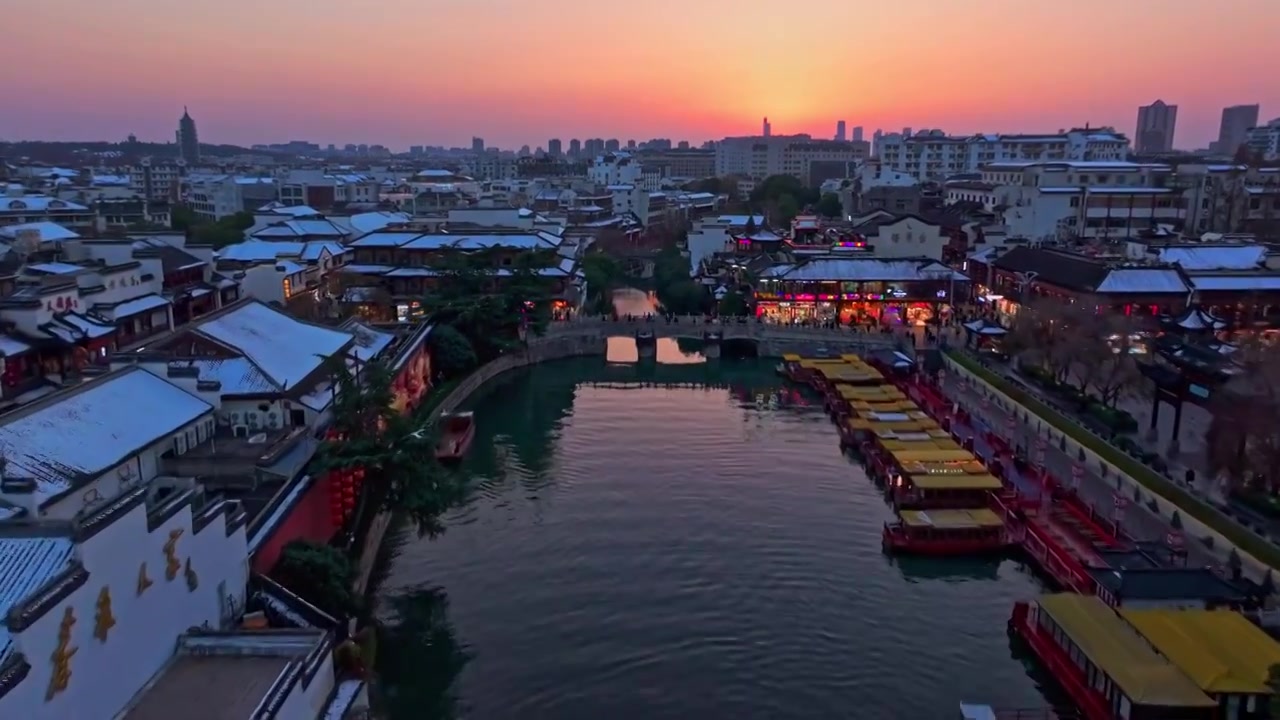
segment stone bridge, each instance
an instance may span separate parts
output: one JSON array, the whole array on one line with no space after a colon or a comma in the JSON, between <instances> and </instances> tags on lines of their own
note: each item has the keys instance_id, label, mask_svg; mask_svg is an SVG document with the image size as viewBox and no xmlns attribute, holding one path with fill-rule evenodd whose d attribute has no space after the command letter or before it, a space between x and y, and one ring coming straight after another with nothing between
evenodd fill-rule
<instances>
[{"instance_id":1,"label":"stone bridge","mask_svg":"<svg viewBox=\"0 0 1280 720\"><path fill-rule=\"evenodd\" d=\"M701 316L681 316L670 322L664 319L625 321L608 318L588 317L550 324L545 335L547 339L570 337L593 338L632 337L641 332L651 332L654 337L705 340L717 333L722 341L745 341L755 343L758 354L764 356L780 356L789 352L813 354L819 351L864 353L877 350L890 350L899 346L900 341L893 336L853 332L847 328L831 329L751 322L708 322Z\"/></svg>"}]
</instances>

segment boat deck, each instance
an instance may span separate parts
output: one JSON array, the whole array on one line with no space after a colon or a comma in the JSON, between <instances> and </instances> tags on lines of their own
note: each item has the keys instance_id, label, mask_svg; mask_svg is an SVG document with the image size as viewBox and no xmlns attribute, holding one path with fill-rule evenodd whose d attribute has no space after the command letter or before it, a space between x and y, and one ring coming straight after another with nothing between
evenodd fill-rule
<instances>
[{"instance_id":1,"label":"boat deck","mask_svg":"<svg viewBox=\"0 0 1280 720\"><path fill-rule=\"evenodd\" d=\"M967 439L972 438L974 451L987 464L997 460L1001 465L1005 480L1025 498L1032 500L1039 500L1042 487L1040 480L1029 473L1020 471L1016 468L1012 458L993 445L988 436L993 430L976 417L971 417L967 420L952 419L951 431L962 443ZM949 414L947 410L949 403L939 392L924 385L912 384L909 388L909 396L923 408L927 409L937 417Z\"/></svg>"}]
</instances>

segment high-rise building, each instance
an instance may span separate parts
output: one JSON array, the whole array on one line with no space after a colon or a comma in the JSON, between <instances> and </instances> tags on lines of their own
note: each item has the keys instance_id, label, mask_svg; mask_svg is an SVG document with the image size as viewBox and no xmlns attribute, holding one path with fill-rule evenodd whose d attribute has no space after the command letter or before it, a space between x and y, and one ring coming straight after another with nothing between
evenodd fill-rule
<instances>
[{"instance_id":1,"label":"high-rise building","mask_svg":"<svg viewBox=\"0 0 1280 720\"><path fill-rule=\"evenodd\" d=\"M562 155L562 144L561 140L557 138L553 138L548 141L547 150L548 154L553 157L558 157Z\"/></svg>"},{"instance_id":2,"label":"high-rise building","mask_svg":"<svg viewBox=\"0 0 1280 720\"><path fill-rule=\"evenodd\" d=\"M842 120L837 121L835 140L842 142L846 140L846 121Z\"/></svg>"},{"instance_id":3,"label":"high-rise building","mask_svg":"<svg viewBox=\"0 0 1280 720\"><path fill-rule=\"evenodd\" d=\"M902 135L906 138L912 137L913 133L912 128L908 126L909 127L904 127Z\"/></svg>"},{"instance_id":4,"label":"high-rise building","mask_svg":"<svg viewBox=\"0 0 1280 720\"><path fill-rule=\"evenodd\" d=\"M1213 148L1215 152L1231 155L1247 142L1249 129L1258 126L1260 107L1256 104L1250 105L1239 105L1223 108L1218 139Z\"/></svg>"},{"instance_id":5,"label":"high-rise building","mask_svg":"<svg viewBox=\"0 0 1280 720\"><path fill-rule=\"evenodd\" d=\"M876 129L873 134L872 147L872 156L876 158L881 158L881 147L884 134L881 129Z\"/></svg>"},{"instance_id":6,"label":"high-rise building","mask_svg":"<svg viewBox=\"0 0 1280 720\"><path fill-rule=\"evenodd\" d=\"M483 138L477 137L473 137L472 142L472 151L476 153L483 153L485 149L485 143Z\"/></svg>"},{"instance_id":7,"label":"high-rise building","mask_svg":"<svg viewBox=\"0 0 1280 720\"><path fill-rule=\"evenodd\" d=\"M1159 99L1150 105L1139 107L1135 137L1135 153L1142 154L1168 152L1172 150L1176 125L1177 106L1167 104Z\"/></svg>"},{"instance_id":8,"label":"high-rise building","mask_svg":"<svg viewBox=\"0 0 1280 720\"><path fill-rule=\"evenodd\" d=\"M763 119L762 124L762 135L767 138L771 136L771 125L766 115Z\"/></svg>"},{"instance_id":9,"label":"high-rise building","mask_svg":"<svg viewBox=\"0 0 1280 720\"><path fill-rule=\"evenodd\" d=\"M200 155L198 135L195 121L189 114L185 106L184 113L180 119L178 129L176 133L176 139L181 158L190 166L194 165L199 162Z\"/></svg>"},{"instance_id":10,"label":"high-rise building","mask_svg":"<svg viewBox=\"0 0 1280 720\"><path fill-rule=\"evenodd\" d=\"M852 138L854 142L862 142L864 139L864 128L861 126L854 126L853 131Z\"/></svg>"},{"instance_id":11,"label":"high-rise building","mask_svg":"<svg viewBox=\"0 0 1280 720\"><path fill-rule=\"evenodd\" d=\"M619 151L621 147L621 143L618 139L614 138L615 139L608 139L605 143L604 148L606 152L615 152Z\"/></svg>"},{"instance_id":12,"label":"high-rise building","mask_svg":"<svg viewBox=\"0 0 1280 720\"><path fill-rule=\"evenodd\" d=\"M569 157L576 159L581 155L582 149L582 145L579 139L574 138L570 140L569 149Z\"/></svg>"}]
</instances>

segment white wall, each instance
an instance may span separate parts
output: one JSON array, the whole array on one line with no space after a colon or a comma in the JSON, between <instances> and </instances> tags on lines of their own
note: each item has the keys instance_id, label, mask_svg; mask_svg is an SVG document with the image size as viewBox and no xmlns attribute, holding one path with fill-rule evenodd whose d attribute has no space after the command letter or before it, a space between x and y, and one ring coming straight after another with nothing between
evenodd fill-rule
<instances>
[{"instance_id":1,"label":"white wall","mask_svg":"<svg viewBox=\"0 0 1280 720\"><path fill-rule=\"evenodd\" d=\"M194 626L220 627L228 596L241 609L249 573L247 543L243 526L227 537L223 519L217 519L197 534L192 532L190 508L184 509L155 531L147 532L145 504L139 506L79 546L80 559L89 573L89 581L14 638L17 645L32 667L28 676L0 700L0 717L28 720L99 720L113 716L162 669L174 654L178 637ZM49 660L58 644L59 631L68 607L75 615L70 647L77 649L70 661L71 678L66 690L45 702L54 664ZM199 585L190 591L181 566L172 580L167 579L164 546L173 531L180 531L175 554L182 565L189 557ZM94 635L99 593L108 588L115 625L102 643ZM143 565L152 584L139 596L138 581Z\"/></svg>"},{"instance_id":2,"label":"white wall","mask_svg":"<svg viewBox=\"0 0 1280 720\"><path fill-rule=\"evenodd\" d=\"M248 426L251 431L256 430L279 429L288 427L289 418L281 400L239 400L229 399L224 401L218 413L218 424L222 426L243 425ZM299 404L295 404L298 409L306 409ZM274 421L269 415L275 414ZM265 405L267 410L260 409Z\"/></svg>"},{"instance_id":3,"label":"white wall","mask_svg":"<svg viewBox=\"0 0 1280 720\"><path fill-rule=\"evenodd\" d=\"M948 239L942 232L940 227L923 222L913 217L905 217L896 222L879 226L877 236L874 240L874 256L880 258L902 258L925 257L937 260L942 259L942 250Z\"/></svg>"},{"instance_id":4,"label":"white wall","mask_svg":"<svg viewBox=\"0 0 1280 720\"><path fill-rule=\"evenodd\" d=\"M150 483L158 474L160 456L167 451L182 448L181 454L195 445L188 445L186 438L190 437L197 445L212 435L214 419L212 412L145 448L140 452L102 474L89 483L43 509L43 517L69 519L86 508L110 502L136 485L140 481Z\"/></svg>"}]
</instances>

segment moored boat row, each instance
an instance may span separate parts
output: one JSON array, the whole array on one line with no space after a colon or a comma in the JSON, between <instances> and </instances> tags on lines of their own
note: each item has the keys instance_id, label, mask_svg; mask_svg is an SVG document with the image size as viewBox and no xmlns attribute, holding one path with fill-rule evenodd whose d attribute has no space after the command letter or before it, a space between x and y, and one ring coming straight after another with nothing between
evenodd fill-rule
<instances>
[{"instance_id":1,"label":"moored boat row","mask_svg":"<svg viewBox=\"0 0 1280 720\"><path fill-rule=\"evenodd\" d=\"M906 376L896 375L892 369L847 354L836 359L806 359L795 356L786 357L782 367L790 379L810 385L824 396L824 405L838 425L842 447L858 449L870 477L884 486L886 495L898 513L897 521L886 523L881 536L887 552L950 556L1005 550L1020 537L1008 503L1002 500L1004 485L929 412L911 399L906 391Z\"/></svg>"},{"instance_id":2,"label":"moored boat row","mask_svg":"<svg viewBox=\"0 0 1280 720\"><path fill-rule=\"evenodd\" d=\"M1080 497L1076 477L1069 486L1048 474L1041 463L1029 464L1014 443L985 428L932 384L879 367L879 382L860 363L844 369L843 359L790 362L786 374L822 392L826 406L839 428L842 445L858 453L894 508L898 519L884 525L884 547L889 552L956 556L1019 548L1060 587L1071 591L1016 604L1009 628L1059 681L1082 717L1092 720L1133 720L1217 718L1267 718L1274 687L1271 668L1280 665L1280 646L1235 609L1257 606L1259 596L1208 568L1185 568L1185 556L1170 542L1134 540ZM1001 711L967 704L961 711L971 718L1077 717L1073 710Z\"/></svg>"}]
</instances>

